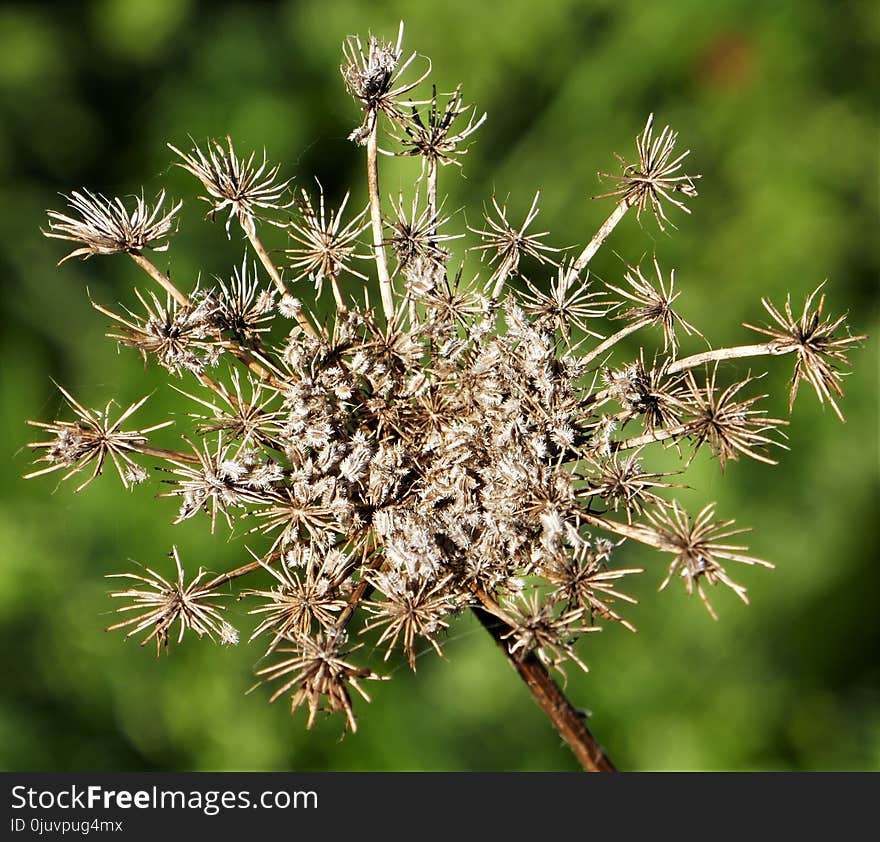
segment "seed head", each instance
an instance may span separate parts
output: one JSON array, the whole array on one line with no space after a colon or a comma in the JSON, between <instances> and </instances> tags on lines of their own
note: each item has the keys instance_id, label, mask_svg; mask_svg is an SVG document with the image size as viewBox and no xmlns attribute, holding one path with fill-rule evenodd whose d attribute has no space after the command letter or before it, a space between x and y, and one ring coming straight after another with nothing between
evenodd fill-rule
<instances>
[{"instance_id":1,"label":"seed head","mask_svg":"<svg viewBox=\"0 0 880 842\"><path fill-rule=\"evenodd\" d=\"M185 632L190 629L200 637L219 638L221 642L229 644L237 642L237 631L221 617L221 607L211 601L224 595L215 593L209 585L199 585L207 572L201 568L195 578L187 585L177 549L173 547L170 556L174 559L177 575L176 580L170 581L148 567L143 567L144 575L131 573L111 574L108 578L128 579L138 584L124 590L112 592L110 597L131 600L128 604L116 609L117 613L141 612L134 616L108 627L107 631L129 628L125 638L147 631L141 645L155 639L158 657L163 648L168 652L171 628L177 621L179 628L177 643L182 642Z\"/></svg>"},{"instance_id":2,"label":"seed head","mask_svg":"<svg viewBox=\"0 0 880 842\"><path fill-rule=\"evenodd\" d=\"M253 151L247 158L237 156L231 138L227 137L225 146L215 139L208 142L204 151L196 144L188 154L168 143L169 148L183 160L178 165L199 179L208 195L201 197L212 206L209 215L213 221L216 215L227 210L226 231L229 237L232 219L237 219L245 232L253 231L255 221L261 211L285 209L290 203L282 201L291 180L278 180L279 166L270 166L264 150L261 162Z\"/></svg>"},{"instance_id":3,"label":"seed head","mask_svg":"<svg viewBox=\"0 0 880 842\"><path fill-rule=\"evenodd\" d=\"M825 294L821 294L815 307L813 303L823 284L807 296L800 318L793 316L790 295L786 300L783 313L779 311L768 299L762 299L763 305L776 324L768 327L745 326L771 338L771 345L782 353L794 348L797 358L790 390L789 408L792 409L802 379L812 385L820 402L827 400L840 420L845 421L844 416L835 399L844 395L841 385L843 376L837 365L849 366L847 352L867 337L850 335L848 329L845 335L835 335L846 327L847 313L835 318L824 316Z\"/></svg>"},{"instance_id":4,"label":"seed head","mask_svg":"<svg viewBox=\"0 0 880 842\"><path fill-rule=\"evenodd\" d=\"M401 20L396 44L388 43L370 35L365 49L358 36L350 36L342 45L345 60L340 69L348 93L358 101L365 112L364 122L349 135L349 139L361 144L365 143L373 130L380 111L394 121L401 121L405 115L398 100L416 87L429 75L431 68L430 60L425 72L417 79L408 83L400 83L400 78L417 56L415 52L401 63L404 25Z\"/></svg>"},{"instance_id":5,"label":"seed head","mask_svg":"<svg viewBox=\"0 0 880 842\"><path fill-rule=\"evenodd\" d=\"M39 463L48 463L48 466L28 473L24 478L28 479L61 470L66 470L63 481L92 466L92 474L75 489L79 492L102 473L107 459L111 460L124 486L128 488L146 478L143 470L132 458L148 441L148 434L174 423L167 421L138 430L123 431L121 425L148 400L147 396L128 407L115 421L111 421L109 414L114 401L109 401L104 410L88 410L79 403L62 387L57 387L78 418L74 421L56 421L52 423L29 421L30 425L46 430L54 436L50 441L30 442L29 447L42 454L35 459Z\"/></svg>"},{"instance_id":6,"label":"seed head","mask_svg":"<svg viewBox=\"0 0 880 842\"><path fill-rule=\"evenodd\" d=\"M622 197L629 206L635 206L638 218L647 207L652 212L661 231L665 230L664 223L669 223L662 203L666 201L687 213L691 212L674 194L690 198L698 196L694 181L701 177L681 174L682 162L689 155L689 150L673 158L677 135L667 125L655 139L653 132L653 114L650 114L641 135L637 140L638 164L628 164L624 158L617 156L623 167L623 173L618 176L600 173L600 177L615 178L619 184L615 189L595 198Z\"/></svg>"},{"instance_id":7,"label":"seed head","mask_svg":"<svg viewBox=\"0 0 880 842\"><path fill-rule=\"evenodd\" d=\"M111 199L84 189L64 196L70 208L77 216L72 216L49 210L49 230L43 232L45 236L80 243L80 247L67 254L58 264L74 257L88 258L94 255L120 253L138 253L147 248L157 251L167 250L169 237L176 231L176 215L182 206L182 200L163 213L162 208L166 192L160 191L152 207L147 204L142 193L134 198L134 209L128 210L120 197Z\"/></svg>"}]
</instances>

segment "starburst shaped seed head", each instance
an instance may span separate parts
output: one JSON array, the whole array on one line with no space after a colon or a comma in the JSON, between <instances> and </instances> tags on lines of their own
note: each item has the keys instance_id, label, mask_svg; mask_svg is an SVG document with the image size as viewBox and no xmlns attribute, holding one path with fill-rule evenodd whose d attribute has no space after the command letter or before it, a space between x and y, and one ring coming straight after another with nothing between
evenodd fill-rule
<instances>
[{"instance_id":1,"label":"starburst shaped seed head","mask_svg":"<svg viewBox=\"0 0 880 842\"><path fill-rule=\"evenodd\" d=\"M288 225L288 235L297 244L285 251L290 260L289 266L298 273L294 280L298 280L307 276L315 282L317 296L320 296L325 280L330 280L339 307L344 309L337 283L342 272L347 272L365 281L367 276L353 268L352 261L356 259L365 259L371 255L357 253L358 238L369 224L365 217L369 207L365 207L343 226L342 221L350 195L346 193L338 209L327 212L323 189L319 181L317 210L305 188L300 190L300 197L296 203L297 215Z\"/></svg>"},{"instance_id":2,"label":"starburst shaped seed head","mask_svg":"<svg viewBox=\"0 0 880 842\"><path fill-rule=\"evenodd\" d=\"M340 70L348 93L360 103L365 115L363 123L349 135L349 139L361 144L365 143L375 127L379 112L383 112L393 121L401 121L405 115L398 100L411 91L427 77L431 68L429 60L427 70L417 79L407 83L400 82L400 78L416 58L415 52L402 62L403 55L402 46L404 25L401 20L396 43L392 44L370 35L365 48L358 36L350 36L342 45L344 60Z\"/></svg>"},{"instance_id":3,"label":"starburst shaped seed head","mask_svg":"<svg viewBox=\"0 0 880 842\"><path fill-rule=\"evenodd\" d=\"M768 327L745 326L771 338L771 346L780 353L795 351L797 358L789 395L789 409L792 409L802 380L813 386L820 403L828 402L840 420L845 420L835 398L844 396L841 384L844 376L838 365L849 366L848 351L867 337L844 333L848 313L835 318L824 315L825 293L819 295L818 302L814 305L823 283L806 298L800 318L794 315L789 296L781 313L767 298L761 301L775 324Z\"/></svg>"},{"instance_id":4,"label":"starburst shaped seed head","mask_svg":"<svg viewBox=\"0 0 880 842\"><path fill-rule=\"evenodd\" d=\"M708 442L718 458L721 469L725 469L728 460L736 460L742 455L773 466L777 462L765 453L768 446L786 447L768 434L787 424L785 420L768 417L765 410L755 409L754 405L768 395L757 395L741 399L740 392L756 378L750 377L722 388L717 385L717 364L707 375L705 385L699 386L692 370L685 373L685 390L680 399L682 411L689 416L686 424L689 436L693 438L697 448Z\"/></svg>"},{"instance_id":5,"label":"starburst shaped seed head","mask_svg":"<svg viewBox=\"0 0 880 842\"><path fill-rule=\"evenodd\" d=\"M665 589L675 574L683 578L688 595L696 592L713 618L718 619L703 587L703 581L712 587L719 582L730 588L744 603L748 604L746 588L731 580L721 561L728 560L749 565L757 565L772 568L773 564L746 554L747 547L727 542L733 536L747 532L748 528L734 528L734 520L715 520L715 504L709 504L693 519L673 501L671 506L647 515L651 525L644 541L673 556L666 578L660 585L660 590Z\"/></svg>"},{"instance_id":6,"label":"starburst shaped seed head","mask_svg":"<svg viewBox=\"0 0 880 842\"><path fill-rule=\"evenodd\" d=\"M464 106L459 85L451 96L443 110L438 107L438 98L436 86L434 86L425 122L415 107L411 108L411 116L402 123L404 134L395 137L403 145L402 156L420 156L424 164L432 166L454 164L461 167L459 156L466 154L467 149L463 144L488 119L485 112L477 119L475 105L472 109L466 124L461 130L453 134L452 127L456 119L470 109Z\"/></svg>"},{"instance_id":7,"label":"starburst shaped seed head","mask_svg":"<svg viewBox=\"0 0 880 842\"><path fill-rule=\"evenodd\" d=\"M112 422L110 412L113 402L109 402L103 410L88 410L78 402L63 387L57 387L78 418L74 421L56 421L52 423L29 421L31 425L45 430L53 436L50 440L30 443L29 447L40 453L36 461L49 466L27 473L24 478L29 479L60 470L67 470L61 480L65 480L91 466L91 475L75 489L80 491L101 474L108 459L112 462L123 484L127 488L146 479L146 473L131 457L148 444L148 434L174 423L168 421L137 430L127 431L121 429L123 423L147 401L149 395L131 405Z\"/></svg>"},{"instance_id":8,"label":"starburst shaped seed head","mask_svg":"<svg viewBox=\"0 0 880 842\"><path fill-rule=\"evenodd\" d=\"M256 152L252 152L248 157L240 157L236 154L231 138L227 137L225 146L217 140L208 141L205 150L195 144L190 152L184 152L169 143L168 147L182 159L177 165L189 172L201 182L207 194L203 199L211 205L210 217L214 219L217 213L228 213L225 226L228 237L232 220L237 218L245 233L253 233L255 221L263 211L289 208L289 202L283 201L290 181L278 179L280 165L270 166L264 150L262 160L256 159Z\"/></svg>"},{"instance_id":9,"label":"starburst shaped seed head","mask_svg":"<svg viewBox=\"0 0 880 842\"><path fill-rule=\"evenodd\" d=\"M623 302L624 310L616 314L613 318L626 320L633 324L656 324L662 328L664 340L664 352L670 353L674 357L677 352L676 326L680 327L687 335L703 336L695 327L683 319L673 308L673 304L680 294L674 290L675 270L670 270L668 282L664 280L657 258L654 255L653 264L657 280L654 284L646 278L639 266L629 266L624 278L628 286L624 288L608 284L609 289L621 296L627 302L632 303L628 306Z\"/></svg>"},{"instance_id":10,"label":"starburst shaped seed head","mask_svg":"<svg viewBox=\"0 0 880 842\"><path fill-rule=\"evenodd\" d=\"M290 637L287 646L279 647L276 651L286 656L276 663L256 672L267 681L282 681L281 686L270 696L270 703L291 690L291 714L304 704L308 710L307 728L312 727L320 711L344 713L347 727L353 731L357 730L350 689L354 689L367 703L370 698L360 685L360 680L378 680L382 678L368 669L355 666L346 658L360 646L346 648L345 634L335 632L319 632L315 635Z\"/></svg>"},{"instance_id":11,"label":"starburst shaped seed head","mask_svg":"<svg viewBox=\"0 0 880 842\"><path fill-rule=\"evenodd\" d=\"M623 173L618 176L600 172L600 177L608 177L617 180L616 189L595 198L620 197L630 206L635 206L639 218L644 210L649 209L653 214L662 232L665 224L670 224L663 207L665 201L690 214L689 209L675 194L690 198L698 194L693 182L700 177L681 173L684 160L690 150L673 157L678 134L666 126L655 138L653 124L653 114L650 114L642 133L637 139L638 164L629 164L622 156L617 156L623 167Z\"/></svg>"},{"instance_id":12,"label":"starburst shaped seed head","mask_svg":"<svg viewBox=\"0 0 880 842\"><path fill-rule=\"evenodd\" d=\"M143 567L143 574L126 573L109 575L108 578L126 579L135 583L132 587L110 593L110 597L130 600L130 604L122 606L115 611L125 614L135 612L134 616L109 626L107 632L127 628L126 638L148 631L140 645L144 645L155 639L158 657L164 649L168 651L172 628L176 622L179 628L177 639L179 645L188 629L200 637L206 636L213 640L216 636L222 643L233 644L238 640L237 631L221 616L222 607L212 600L224 595L215 593L209 584L200 584L207 573L202 568L188 585L177 549L173 547L170 556L174 559L177 577L172 581L147 567Z\"/></svg>"},{"instance_id":13,"label":"starburst shaped seed head","mask_svg":"<svg viewBox=\"0 0 880 842\"><path fill-rule=\"evenodd\" d=\"M139 253L147 248L156 251L167 251L169 237L176 231L176 215L182 206L181 200L163 213L162 207L165 199L165 192L161 190L152 206L148 205L143 194L136 196L133 209L129 210L121 198L111 199L84 189L64 196L74 216L48 210L49 230L43 232L46 237L81 243L80 247L67 254L58 264L75 257L86 259L94 255L121 253Z\"/></svg>"}]
</instances>

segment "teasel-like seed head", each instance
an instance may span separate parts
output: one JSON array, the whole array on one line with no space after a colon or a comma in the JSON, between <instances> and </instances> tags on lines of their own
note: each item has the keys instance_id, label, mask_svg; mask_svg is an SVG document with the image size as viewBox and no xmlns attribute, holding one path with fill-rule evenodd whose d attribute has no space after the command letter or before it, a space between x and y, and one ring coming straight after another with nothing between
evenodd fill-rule
<instances>
[{"instance_id":1,"label":"teasel-like seed head","mask_svg":"<svg viewBox=\"0 0 880 842\"><path fill-rule=\"evenodd\" d=\"M707 373L705 385L699 386L693 371L685 372L685 389L680 398L683 413L687 415L688 436L692 438L697 448L706 443L714 450L723 472L728 460L737 460L741 455L772 465L777 463L764 452L768 446L786 447L768 434L787 424L785 420L768 417L766 411L753 408L758 401L769 396L765 394L740 399L740 392L757 378L749 377L725 387L717 386L717 364Z\"/></svg>"},{"instance_id":2,"label":"teasel-like seed head","mask_svg":"<svg viewBox=\"0 0 880 842\"><path fill-rule=\"evenodd\" d=\"M667 375L669 360L646 366L643 350L636 361L620 369L603 369L603 379L609 396L620 404L624 411L623 423L639 417L648 433L680 425L682 414L681 396L684 390L683 375Z\"/></svg>"},{"instance_id":3,"label":"teasel-like seed head","mask_svg":"<svg viewBox=\"0 0 880 842\"><path fill-rule=\"evenodd\" d=\"M618 582L626 576L644 573L642 568L609 568L607 564L613 545L605 539L597 539L591 542L579 539L571 552L559 554L552 562L542 569L542 573L555 588L552 594L555 601L566 605L569 610L581 608L590 618L618 622L633 633L636 627L610 606L617 600L633 605L639 602L634 598L617 590Z\"/></svg>"},{"instance_id":4,"label":"teasel-like seed head","mask_svg":"<svg viewBox=\"0 0 880 842\"><path fill-rule=\"evenodd\" d=\"M664 351L674 358L677 352L676 326L680 327L687 335L703 336L695 327L686 321L671 307L680 294L674 290L675 270L670 271L668 282L665 282L655 254L653 264L656 276L656 283L651 283L642 272L640 266L629 266L624 277L628 287L619 287L608 283L607 287L623 298L622 305L625 309L615 314L614 318L626 320L632 323L639 322L658 325L662 328L664 340Z\"/></svg>"},{"instance_id":5,"label":"teasel-like seed head","mask_svg":"<svg viewBox=\"0 0 880 842\"><path fill-rule=\"evenodd\" d=\"M569 284L570 270L567 266L559 266L555 278L551 281L549 292L545 292L527 279L525 280L526 290L522 296L523 310L533 318L536 325L558 330L564 341L570 344L572 330L576 329L587 336L599 336L590 326L594 320L607 315L612 305L603 293L595 290L589 280L578 280Z\"/></svg>"},{"instance_id":6,"label":"teasel-like seed head","mask_svg":"<svg viewBox=\"0 0 880 842\"><path fill-rule=\"evenodd\" d=\"M671 474L648 471L642 465L641 447L634 452L628 454L614 453L608 457L588 456L574 474L584 480L586 488L578 492L579 499L600 498L610 510L616 512L622 509L630 523L634 517L642 515L647 507L661 507L669 504L653 490L681 487L663 480Z\"/></svg>"},{"instance_id":7,"label":"teasel-like seed head","mask_svg":"<svg viewBox=\"0 0 880 842\"><path fill-rule=\"evenodd\" d=\"M318 201L316 209L307 191L302 188L296 204L296 216L288 223L287 230L295 245L285 250L290 268L297 272L294 281L308 276L315 283L317 296L320 296L324 282L328 279L334 283L344 271L364 280L368 277L353 267L353 260L369 258L370 254L357 254L358 238L370 223L365 217L369 207L365 207L343 226L342 221L351 193L346 193L337 211L326 211L323 188L318 181Z\"/></svg>"},{"instance_id":8,"label":"teasel-like seed head","mask_svg":"<svg viewBox=\"0 0 880 842\"><path fill-rule=\"evenodd\" d=\"M201 584L207 572L201 568L193 580L187 585L177 548L173 547L170 556L174 559L177 579L169 580L148 567L143 567L143 574L128 573L112 574L107 578L125 579L134 583L131 587L110 593L110 597L130 600L129 604L117 608L116 613L135 615L108 627L107 631L127 629L127 638L147 631L141 646L155 639L158 656L169 648L170 636L176 623L178 627L177 643L181 643L186 632L191 630L199 637L218 638L221 643L234 644L238 642L238 633L221 615L222 606L212 601L225 595L215 593L210 586Z\"/></svg>"},{"instance_id":9,"label":"teasel-like seed head","mask_svg":"<svg viewBox=\"0 0 880 842\"><path fill-rule=\"evenodd\" d=\"M346 602L342 597L346 591L340 589L340 576L351 569L350 559L338 551L327 553L309 552L303 564L298 564L297 553L281 553L276 564L260 559L261 565L273 576L277 583L271 590L253 590L245 592L242 596L259 598L262 602L248 612L261 618L250 639L254 639L264 634L270 636L267 653L273 652L282 641L310 635L317 630L332 631Z\"/></svg>"},{"instance_id":10,"label":"teasel-like seed head","mask_svg":"<svg viewBox=\"0 0 880 842\"><path fill-rule=\"evenodd\" d=\"M369 574L369 581L383 598L370 600L363 603L365 609L371 616L362 629L364 633L376 628L382 630L376 645L386 645L385 661L389 658L399 641L412 670L416 668L416 642L422 638L433 647L437 654L442 654L437 638L438 634L448 628L450 615L461 605L461 599L449 586L453 577L449 576L435 580L427 577L411 577L395 571L390 572L378 571Z\"/></svg>"},{"instance_id":11,"label":"teasel-like seed head","mask_svg":"<svg viewBox=\"0 0 880 842\"><path fill-rule=\"evenodd\" d=\"M180 523L204 511L210 515L211 533L215 531L218 514L223 516L230 529L233 522L233 509L242 509L247 502L256 502L258 489L249 480L254 464L245 458L246 452L233 452L230 444L220 432L214 450L206 439L200 447L187 440L195 457L195 464L172 456L168 459L170 472L174 477L174 488L158 496L182 498L178 515L174 523Z\"/></svg>"},{"instance_id":12,"label":"teasel-like seed head","mask_svg":"<svg viewBox=\"0 0 880 842\"><path fill-rule=\"evenodd\" d=\"M437 267L438 272L445 271L445 264L449 257L449 251L441 244L459 239L465 235L440 233L440 229L449 222L450 217L443 215L440 209L432 214L428 207L420 208L418 191L414 196L409 213L407 213L402 195L389 198L395 216L386 222L392 233L386 241L397 258L399 271L410 281L411 276L424 274L428 264ZM436 286L436 277L431 283L419 293L424 295Z\"/></svg>"},{"instance_id":13,"label":"teasel-like seed head","mask_svg":"<svg viewBox=\"0 0 880 842\"><path fill-rule=\"evenodd\" d=\"M95 309L111 319L112 323L108 337L117 340L120 345L136 349L146 363L150 356L171 373L180 376L187 372L198 373L217 363L222 348L216 343L215 314L217 306L213 299L204 296L183 306L168 294L164 303L152 290L145 294L136 289L135 293L143 308L143 316L123 307L124 313L116 313L94 302Z\"/></svg>"},{"instance_id":14,"label":"teasel-like seed head","mask_svg":"<svg viewBox=\"0 0 880 842\"><path fill-rule=\"evenodd\" d=\"M261 283L256 261L249 265L245 254L240 267L234 267L232 277L227 281L217 278L215 287L205 294L204 298L209 309L212 323L228 337L248 347L261 334L271 330L271 322L274 314L276 290Z\"/></svg>"},{"instance_id":15,"label":"teasel-like seed head","mask_svg":"<svg viewBox=\"0 0 880 842\"><path fill-rule=\"evenodd\" d=\"M655 138L653 123L653 114L650 114L642 133L637 139L638 163L629 165L622 156L616 155L624 168L622 174L617 176L600 172L600 176L617 180L616 189L595 198L622 197L629 206L635 206L638 218L648 208L653 214L661 231L665 230L664 225L671 224L665 214L663 203L668 202L687 213L691 211L676 195L691 198L698 195L694 182L700 175L687 175L682 172L683 162L690 150L673 157L678 134L666 126Z\"/></svg>"},{"instance_id":16,"label":"teasel-like seed head","mask_svg":"<svg viewBox=\"0 0 880 842\"><path fill-rule=\"evenodd\" d=\"M523 257L527 256L542 264L558 265L556 261L551 255L559 253L560 249L549 246L541 240L550 232L527 232L539 212L540 191L538 191L522 224L516 229L508 220L506 203L499 206L497 199L493 194L491 201L495 216L489 211L484 212L485 229L468 228L481 237L482 243L470 250L480 251L483 259L487 259L490 265L497 264L487 284L487 289L491 288L493 297L497 298L506 279L519 271L519 266Z\"/></svg>"},{"instance_id":17,"label":"teasel-like seed head","mask_svg":"<svg viewBox=\"0 0 880 842\"><path fill-rule=\"evenodd\" d=\"M163 213L165 191L160 192L152 206L148 205L143 194L134 198L134 208L129 210L121 198L108 198L84 189L64 196L70 209L76 216L48 210L49 230L43 232L46 237L81 243L80 247L67 254L58 264L75 257L86 259L94 255L121 253L139 253L145 249L167 251L170 236L176 232L176 216L183 203L179 201Z\"/></svg>"},{"instance_id":18,"label":"teasel-like seed head","mask_svg":"<svg viewBox=\"0 0 880 842\"><path fill-rule=\"evenodd\" d=\"M467 148L463 144L488 119L485 112L477 119L475 105L471 109L471 113L465 126L459 131L453 134L452 127L456 119L470 109L462 104L461 88L460 84L449 98L445 108L441 111L439 107L436 86L434 86L425 122L416 108L412 107L410 116L400 123L404 133L395 137L403 148L398 154L405 156L421 156L423 164L429 163L435 166L453 164L461 166L460 156L466 154Z\"/></svg>"},{"instance_id":19,"label":"teasel-like seed head","mask_svg":"<svg viewBox=\"0 0 880 842\"><path fill-rule=\"evenodd\" d=\"M532 652L546 667L556 669L565 678L564 663L570 660L586 673L590 670L575 650L575 643L582 634L601 630L599 626L584 625L584 609L580 607L569 610L559 610L555 600L543 597L534 590L527 595L521 596L507 607L511 610L513 625L502 637L507 640L510 652L521 659Z\"/></svg>"}]
</instances>

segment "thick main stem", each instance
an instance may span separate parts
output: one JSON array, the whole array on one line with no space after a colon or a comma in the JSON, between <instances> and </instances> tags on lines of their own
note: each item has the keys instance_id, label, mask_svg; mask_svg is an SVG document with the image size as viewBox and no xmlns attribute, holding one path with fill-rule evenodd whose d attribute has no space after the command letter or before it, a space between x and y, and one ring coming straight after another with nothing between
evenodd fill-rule
<instances>
[{"instance_id":1,"label":"thick main stem","mask_svg":"<svg viewBox=\"0 0 880 842\"><path fill-rule=\"evenodd\" d=\"M392 321L394 314L394 306L391 282L387 266L384 243L378 171L378 143L377 139L378 119L376 119L367 140L367 173L370 213L373 237L373 245L384 315L388 322Z\"/></svg>"},{"instance_id":2,"label":"thick main stem","mask_svg":"<svg viewBox=\"0 0 880 842\"><path fill-rule=\"evenodd\" d=\"M583 714L577 711L533 652L521 657L511 654L502 636L510 629L501 619L481 606L477 606L472 609L477 617L505 654L527 686L535 699L550 719L554 727L569 747L585 771L596 772L613 772L617 769L591 733L585 722Z\"/></svg>"}]
</instances>

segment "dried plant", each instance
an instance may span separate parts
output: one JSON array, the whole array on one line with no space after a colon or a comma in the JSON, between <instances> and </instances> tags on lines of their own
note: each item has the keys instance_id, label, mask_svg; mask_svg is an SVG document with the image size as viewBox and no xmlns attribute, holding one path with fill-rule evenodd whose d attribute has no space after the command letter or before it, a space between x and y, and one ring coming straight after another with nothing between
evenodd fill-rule
<instances>
[{"instance_id":1,"label":"dried plant","mask_svg":"<svg viewBox=\"0 0 880 842\"><path fill-rule=\"evenodd\" d=\"M668 126L655 136L652 116L637 140L636 163L624 163L610 216L575 258L565 260L535 227L540 192L518 226L494 196L472 248L490 268L482 283L460 263L452 269L454 235L438 201L438 164L459 163L483 116L452 130L464 109L459 87L441 110L436 92L420 103L405 99L426 77L402 81L416 54L403 60L402 26L396 42L346 40L341 74L365 117L351 139L365 146L369 206L357 214L328 210L319 184L317 201L302 189L298 201L266 157L238 156L230 139L176 154L202 185L212 212L238 222L254 253L224 279L186 293L143 252L166 247L180 203L165 213L138 198L135 209L88 191L71 193L69 215L49 211L49 235L79 244L69 257L121 252L135 261L161 290L138 291L135 309L95 307L111 321L109 336L190 383L181 392L190 426L177 450L155 446L151 435L171 422L127 429L139 401L111 421L110 408L91 412L62 390L76 418L43 425L49 440L32 443L39 467L28 475L87 472L86 486L111 460L125 487L145 481L158 460L166 496L177 501L175 523L205 514L212 530L239 525L253 558L209 580L201 568L189 584L175 548L176 579L151 570L122 574L133 586L112 593L132 616L112 626L167 648L172 627L231 644L238 638L217 597L239 591L270 661L257 672L262 681L278 682L271 699L289 695L293 710L305 705L310 726L321 711L340 712L354 730L356 696L367 698L360 682L380 677L346 640L366 634L386 660L399 650L414 670L421 654L436 650L458 614L472 609L488 629L586 769L613 768L551 673L587 665L581 637L615 621L634 631L623 581L644 571L616 564L617 547L627 540L672 556L661 590L677 578L714 613L707 592L721 584L747 602L735 565L769 565L732 540L743 531L708 505L692 518L672 496L696 451L708 447L724 465L744 457L771 464L784 420L768 417L751 375L724 382L726 360L795 355L791 402L804 380L837 412L847 354L863 337L850 335L844 319L825 316L825 295L809 294L800 317L765 300L772 326L755 328L767 342L678 354L681 340L702 335L681 316L673 279L654 256L651 274L634 265L604 286L585 271L593 256L628 210L652 212L660 227L697 192ZM394 214L385 216L379 185L377 129L386 123L395 155L420 157L412 199L390 199ZM276 265L257 232L266 223L287 229L286 266ZM653 451L672 445L683 462L675 477L651 467ZM622 341L638 332L656 343L628 361L617 359ZM330 286L335 307L331 318L320 320L312 303ZM380 308L370 305L367 259L374 264ZM386 246L398 260L393 276L387 269Z\"/></svg>"}]
</instances>

